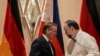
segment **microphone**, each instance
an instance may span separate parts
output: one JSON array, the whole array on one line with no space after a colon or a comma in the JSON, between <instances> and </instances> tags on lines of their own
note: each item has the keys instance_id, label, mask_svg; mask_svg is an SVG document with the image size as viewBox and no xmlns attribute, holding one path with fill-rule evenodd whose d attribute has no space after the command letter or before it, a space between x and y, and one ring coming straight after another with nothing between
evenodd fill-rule
<instances>
[{"instance_id":1,"label":"microphone","mask_svg":"<svg viewBox=\"0 0 100 56\"><path fill-rule=\"evenodd\" d=\"M75 39L70 35L67 36L70 38L75 42L77 42L76 39Z\"/></svg>"},{"instance_id":2,"label":"microphone","mask_svg":"<svg viewBox=\"0 0 100 56\"><path fill-rule=\"evenodd\" d=\"M75 39L70 35L67 36L70 38L75 42L81 46L85 48L88 48L96 51L100 53L100 51L93 48L88 47L81 44Z\"/></svg>"}]
</instances>

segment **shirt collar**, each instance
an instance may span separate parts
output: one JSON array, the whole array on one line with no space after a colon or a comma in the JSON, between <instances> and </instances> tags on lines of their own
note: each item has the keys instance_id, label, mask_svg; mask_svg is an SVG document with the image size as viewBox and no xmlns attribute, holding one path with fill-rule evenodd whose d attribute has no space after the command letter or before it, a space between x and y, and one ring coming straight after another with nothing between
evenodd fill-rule
<instances>
[{"instance_id":1,"label":"shirt collar","mask_svg":"<svg viewBox=\"0 0 100 56\"><path fill-rule=\"evenodd\" d=\"M42 36L46 39L47 43L49 40L46 35L42 34Z\"/></svg>"},{"instance_id":2,"label":"shirt collar","mask_svg":"<svg viewBox=\"0 0 100 56\"><path fill-rule=\"evenodd\" d=\"M83 30L79 30L76 36L76 38L79 36L82 31Z\"/></svg>"}]
</instances>

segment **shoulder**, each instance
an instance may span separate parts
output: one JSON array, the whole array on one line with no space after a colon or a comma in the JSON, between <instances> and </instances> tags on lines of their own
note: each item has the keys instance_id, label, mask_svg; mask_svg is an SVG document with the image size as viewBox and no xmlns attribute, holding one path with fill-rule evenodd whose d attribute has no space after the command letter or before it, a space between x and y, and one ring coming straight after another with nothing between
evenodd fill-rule
<instances>
[{"instance_id":1,"label":"shoulder","mask_svg":"<svg viewBox=\"0 0 100 56\"><path fill-rule=\"evenodd\" d=\"M81 42L88 42L86 43L91 42L96 42L95 37L92 36L86 32L85 32L81 30L81 31L78 32L77 37L76 39Z\"/></svg>"},{"instance_id":2,"label":"shoulder","mask_svg":"<svg viewBox=\"0 0 100 56\"><path fill-rule=\"evenodd\" d=\"M94 37L86 32L82 31L80 31L79 36L83 38L92 39L94 39Z\"/></svg>"},{"instance_id":3,"label":"shoulder","mask_svg":"<svg viewBox=\"0 0 100 56\"><path fill-rule=\"evenodd\" d=\"M94 37L88 33L83 31L84 36L87 36L83 38L94 39L96 38Z\"/></svg>"},{"instance_id":4,"label":"shoulder","mask_svg":"<svg viewBox=\"0 0 100 56\"><path fill-rule=\"evenodd\" d=\"M96 43L95 37L94 37L86 32L82 31L80 35L81 39L88 43L91 42L91 43L94 42Z\"/></svg>"},{"instance_id":5,"label":"shoulder","mask_svg":"<svg viewBox=\"0 0 100 56\"><path fill-rule=\"evenodd\" d=\"M32 44L36 43L40 44L44 42L45 42L45 40L43 36L42 36L38 37L38 38L34 40Z\"/></svg>"}]
</instances>

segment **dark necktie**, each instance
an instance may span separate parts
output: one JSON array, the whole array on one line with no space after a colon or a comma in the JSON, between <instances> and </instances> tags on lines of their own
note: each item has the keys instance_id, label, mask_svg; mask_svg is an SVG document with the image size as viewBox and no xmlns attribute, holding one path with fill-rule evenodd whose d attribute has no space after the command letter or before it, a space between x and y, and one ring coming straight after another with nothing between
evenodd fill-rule
<instances>
[{"instance_id":1,"label":"dark necktie","mask_svg":"<svg viewBox=\"0 0 100 56\"><path fill-rule=\"evenodd\" d=\"M50 49L53 56L54 56L54 53L52 44L49 40L48 42L50 46Z\"/></svg>"}]
</instances>

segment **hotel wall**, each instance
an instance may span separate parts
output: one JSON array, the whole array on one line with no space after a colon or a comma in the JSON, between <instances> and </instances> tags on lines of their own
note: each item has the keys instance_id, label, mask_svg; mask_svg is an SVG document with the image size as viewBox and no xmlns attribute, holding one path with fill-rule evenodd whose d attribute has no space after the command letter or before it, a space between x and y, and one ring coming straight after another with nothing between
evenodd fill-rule
<instances>
[{"instance_id":1,"label":"hotel wall","mask_svg":"<svg viewBox=\"0 0 100 56\"><path fill-rule=\"evenodd\" d=\"M59 9L60 13L59 11L60 15L60 18L62 26L62 30L63 34L64 46L66 52L66 47L67 39L68 39L64 32L63 27L65 21L69 19L71 19L77 21L79 24L80 12L81 8L82 0L58 0L59 5Z\"/></svg>"},{"instance_id":2,"label":"hotel wall","mask_svg":"<svg viewBox=\"0 0 100 56\"><path fill-rule=\"evenodd\" d=\"M4 23L6 10L7 0L0 0L0 42L1 44L1 39L3 32Z\"/></svg>"}]
</instances>

